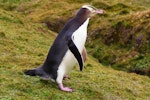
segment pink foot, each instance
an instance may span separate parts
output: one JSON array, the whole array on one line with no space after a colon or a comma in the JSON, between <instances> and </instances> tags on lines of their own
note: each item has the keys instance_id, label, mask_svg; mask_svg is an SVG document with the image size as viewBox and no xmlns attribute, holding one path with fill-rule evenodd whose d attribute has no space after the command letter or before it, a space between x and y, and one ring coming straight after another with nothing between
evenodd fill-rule
<instances>
[{"instance_id":1,"label":"pink foot","mask_svg":"<svg viewBox=\"0 0 150 100\"><path fill-rule=\"evenodd\" d=\"M58 84L58 86L60 89L60 90L68 92L73 92L73 90L72 89L68 87L64 87L63 84Z\"/></svg>"}]
</instances>

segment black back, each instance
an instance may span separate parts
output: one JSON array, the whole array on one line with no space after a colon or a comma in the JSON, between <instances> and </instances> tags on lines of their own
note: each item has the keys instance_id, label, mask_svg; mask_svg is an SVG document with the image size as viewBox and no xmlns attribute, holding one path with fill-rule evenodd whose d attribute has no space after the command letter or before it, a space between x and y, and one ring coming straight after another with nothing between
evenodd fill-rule
<instances>
[{"instance_id":1,"label":"black back","mask_svg":"<svg viewBox=\"0 0 150 100\"><path fill-rule=\"evenodd\" d=\"M57 78L57 71L60 64L64 56L69 48L68 45L68 39L69 41L74 31L75 32L87 19L88 17L89 19L90 12L89 10L85 8L81 8L75 17L66 23L66 24L60 33L59 33L50 49L46 59L43 65L42 64L42 68L46 73L51 74L52 78L55 79Z\"/></svg>"}]
</instances>

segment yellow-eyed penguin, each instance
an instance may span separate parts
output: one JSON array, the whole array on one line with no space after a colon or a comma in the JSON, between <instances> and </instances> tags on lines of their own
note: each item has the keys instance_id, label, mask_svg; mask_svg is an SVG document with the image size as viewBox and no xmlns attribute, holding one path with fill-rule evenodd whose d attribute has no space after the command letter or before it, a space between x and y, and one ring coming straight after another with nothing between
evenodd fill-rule
<instances>
[{"instance_id":1,"label":"yellow-eyed penguin","mask_svg":"<svg viewBox=\"0 0 150 100\"><path fill-rule=\"evenodd\" d=\"M86 57L86 50L84 45L85 45L87 34L87 28L89 21L90 17L96 14L97 13L102 14L105 12L102 10L96 9L96 8L90 5L84 5L78 12L75 17L68 21L65 25L61 32L59 33L50 49L46 59L42 66L41 67L30 70L26 70L25 73L26 74L32 76L39 76L43 79L48 79L53 81L57 83L60 90L65 91L71 92L73 91L72 89L68 87L64 87L62 81L66 74L67 75L75 65L78 62L81 72L83 68L83 64Z\"/></svg>"}]
</instances>

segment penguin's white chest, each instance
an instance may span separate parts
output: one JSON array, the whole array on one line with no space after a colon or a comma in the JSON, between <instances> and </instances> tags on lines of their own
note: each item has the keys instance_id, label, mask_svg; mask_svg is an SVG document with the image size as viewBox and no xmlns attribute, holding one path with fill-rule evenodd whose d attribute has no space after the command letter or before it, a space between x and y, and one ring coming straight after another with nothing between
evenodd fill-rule
<instances>
[{"instance_id":1,"label":"penguin's white chest","mask_svg":"<svg viewBox=\"0 0 150 100\"><path fill-rule=\"evenodd\" d=\"M87 19L83 25L82 25L73 33L72 38L73 41L77 47L80 52L81 53L84 47L86 41L87 35L87 27L89 20Z\"/></svg>"},{"instance_id":2,"label":"penguin's white chest","mask_svg":"<svg viewBox=\"0 0 150 100\"><path fill-rule=\"evenodd\" d=\"M82 54L82 50L84 49L85 41L86 43L87 32L87 28L89 21L89 19L88 19L75 31L72 35L72 39L78 49L81 54ZM73 67L74 67L77 62L77 61L73 54L70 50L68 50L65 55L59 67L59 71L60 70L64 71L65 74L69 73Z\"/></svg>"}]
</instances>

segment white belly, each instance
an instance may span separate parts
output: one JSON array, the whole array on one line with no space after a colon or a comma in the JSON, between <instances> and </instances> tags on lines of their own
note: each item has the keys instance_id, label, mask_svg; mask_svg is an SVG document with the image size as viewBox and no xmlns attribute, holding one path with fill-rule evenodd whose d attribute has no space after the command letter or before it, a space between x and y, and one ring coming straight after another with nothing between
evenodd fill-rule
<instances>
[{"instance_id":1,"label":"white belly","mask_svg":"<svg viewBox=\"0 0 150 100\"><path fill-rule=\"evenodd\" d=\"M80 53L82 53L82 51L84 47L86 41L87 33L87 27L89 20L88 18L85 23L78 28L78 30L77 30L73 33L72 38L73 41L77 47ZM68 50L65 55L59 67L59 71L60 69L64 74L68 74L75 65L77 62L77 61L73 54L70 50Z\"/></svg>"}]
</instances>

